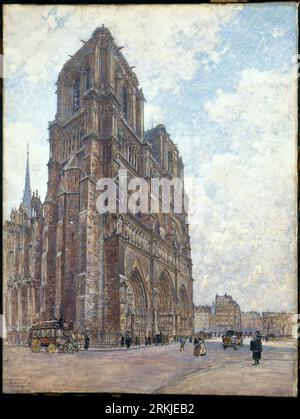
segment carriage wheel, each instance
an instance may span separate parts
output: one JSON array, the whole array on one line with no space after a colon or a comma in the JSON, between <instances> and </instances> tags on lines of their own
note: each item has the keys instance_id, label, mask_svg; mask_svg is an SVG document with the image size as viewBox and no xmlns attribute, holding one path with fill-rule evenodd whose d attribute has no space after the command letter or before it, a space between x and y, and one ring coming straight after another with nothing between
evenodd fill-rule
<instances>
[{"instance_id":1,"label":"carriage wheel","mask_svg":"<svg viewBox=\"0 0 300 419\"><path fill-rule=\"evenodd\" d=\"M40 341L36 339L32 341L31 348L32 352L36 353L40 352L41 347L40 342Z\"/></svg>"},{"instance_id":2,"label":"carriage wheel","mask_svg":"<svg viewBox=\"0 0 300 419\"><path fill-rule=\"evenodd\" d=\"M51 343L50 343L47 348L47 351L51 353L54 353L56 350L56 348L55 344Z\"/></svg>"}]
</instances>

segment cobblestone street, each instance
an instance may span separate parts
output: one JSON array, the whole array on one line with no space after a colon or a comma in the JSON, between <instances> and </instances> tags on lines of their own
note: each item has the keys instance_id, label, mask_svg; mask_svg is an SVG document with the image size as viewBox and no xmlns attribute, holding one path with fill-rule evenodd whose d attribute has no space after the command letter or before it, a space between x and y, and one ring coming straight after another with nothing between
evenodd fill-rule
<instances>
[{"instance_id":1,"label":"cobblestone street","mask_svg":"<svg viewBox=\"0 0 300 419\"><path fill-rule=\"evenodd\" d=\"M207 341L207 356L198 358L193 356L193 346L187 343L184 353L179 351L179 344L134 348L127 350L99 350L93 349L75 354L67 354L42 352L35 354L25 347L4 347L4 393L51 392L93 392L126 393L201 394L222 394L277 396L295 396L296 358L296 345L291 343L264 343L262 360L260 366L253 366L247 340L244 346L235 351L230 348L224 351L220 341Z\"/></svg>"}]
</instances>

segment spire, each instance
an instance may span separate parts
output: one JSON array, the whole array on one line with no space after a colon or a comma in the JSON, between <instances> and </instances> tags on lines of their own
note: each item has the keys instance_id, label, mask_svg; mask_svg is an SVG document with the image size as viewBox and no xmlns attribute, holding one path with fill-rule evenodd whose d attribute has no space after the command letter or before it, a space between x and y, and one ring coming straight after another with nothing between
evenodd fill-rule
<instances>
[{"instance_id":1,"label":"spire","mask_svg":"<svg viewBox=\"0 0 300 419\"><path fill-rule=\"evenodd\" d=\"M23 200L22 202L23 206L27 211L30 217L31 213L31 191L30 180L29 161L29 146L27 142L27 157L26 168L25 183L23 195Z\"/></svg>"}]
</instances>

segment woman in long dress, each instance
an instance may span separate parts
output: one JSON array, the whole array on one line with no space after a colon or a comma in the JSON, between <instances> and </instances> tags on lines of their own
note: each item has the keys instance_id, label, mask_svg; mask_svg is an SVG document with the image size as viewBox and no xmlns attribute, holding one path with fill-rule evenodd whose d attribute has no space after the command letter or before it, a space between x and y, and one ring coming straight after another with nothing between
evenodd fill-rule
<instances>
[{"instance_id":1,"label":"woman in long dress","mask_svg":"<svg viewBox=\"0 0 300 419\"><path fill-rule=\"evenodd\" d=\"M200 354L200 343L197 337L194 340L193 344L194 346L194 356L197 356L197 358Z\"/></svg>"},{"instance_id":2,"label":"woman in long dress","mask_svg":"<svg viewBox=\"0 0 300 419\"><path fill-rule=\"evenodd\" d=\"M205 339L200 338L199 344L200 346L200 356L202 356L206 355L206 346L204 340Z\"/></svg>"}]
</instances>

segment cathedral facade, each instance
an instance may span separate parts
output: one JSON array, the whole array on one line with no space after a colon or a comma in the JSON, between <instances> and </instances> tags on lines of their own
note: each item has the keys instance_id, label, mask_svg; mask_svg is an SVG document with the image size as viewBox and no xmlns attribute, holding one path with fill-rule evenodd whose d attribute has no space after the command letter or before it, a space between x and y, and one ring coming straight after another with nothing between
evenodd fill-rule
<instances>
[{"instance_id":1,"label":"cathedral facade","mask_svg":"<svg viewBox=\"0 0 300 419\"><path fill-rule=\"evenodd\" d=\"M5 321L8 334L8 340L12 342L22 341L26 341L28 334L28 330L32 323L39 320L40 304L41 266L43 229L43 212L42 203L38 195L37 191L31 194L29 171L29 156L27 152L27 161L24 194L23 195L23 200L18 210L13 208L10 215L10 220L5 222L3 230L4 243L3 260L3 302L5 317Z\"/></svg>"},{"instance_id":2,"label":"cathedral facade","mask_svg":"<svg viewBox=\"0 0 300 419\"><path fill-rule=\"evenodd\" d=\"M112 178L118 187L120 170L127 172L128 180L138 177L146 180L150 185L152 177L163 178L184 177L184 166L178 150L163 125L159 125L144 133L144 97L136 76L127 62L108 29L102 26L94 31L91 37L63 66L57 81L57 113L53 122L49 123L49 153L47 193L42 208L35 193L30 204L24 199L19 211L12 212L11 220L5 224L5 302L8 336L29 327L34 320L48 320L62 317L76 329L90 334L92 344L118 344L121 334L130 333L132 337L143 337L160 333L169 336L193 334L193 286L190 242L186 212L176 213L172 204L170 213L158 212L133 213L121 210L117 196L117 213L100 213L95 205L98 198L97 181L102 178Z\"/></svg>"}]
</instances>

